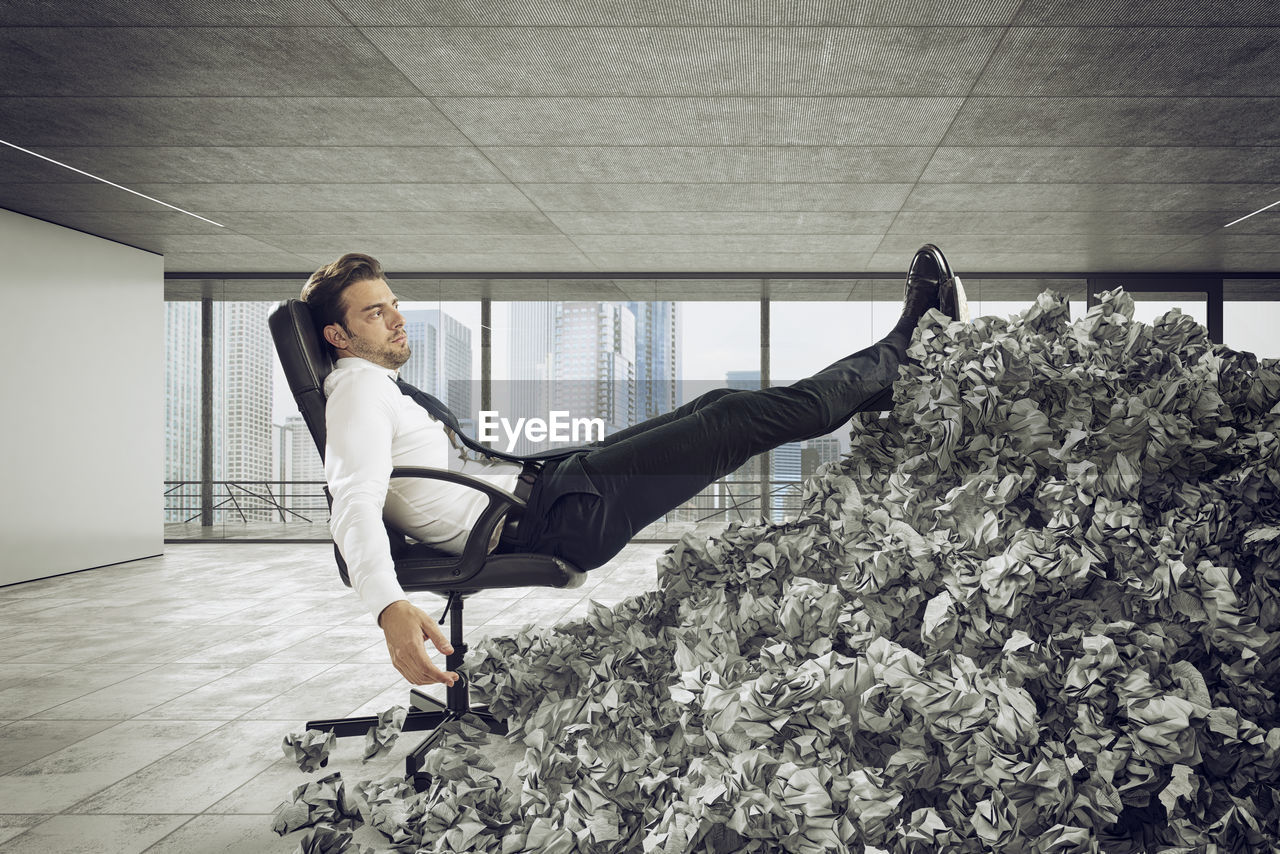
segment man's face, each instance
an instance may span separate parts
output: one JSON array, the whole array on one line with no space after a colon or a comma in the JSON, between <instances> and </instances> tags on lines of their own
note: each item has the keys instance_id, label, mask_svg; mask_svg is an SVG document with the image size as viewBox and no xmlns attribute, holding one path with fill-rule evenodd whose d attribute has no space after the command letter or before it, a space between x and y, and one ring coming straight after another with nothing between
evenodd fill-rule
<instances>
[{"instance_id":1,"label":"man's face","mask_svg":"<svg viewBox=\"0 0 1280 854\"><path fill-rule=\"evenodd\" d=\"M339 351L337 355L359 357L389 369L398 369L409 360L410 350L405 329L405 320L398 310L398 301L384 279L372 279L356 283L346 288L343 293L345 325L331 324L325 328L325 338Z\"/></svg>"}]
</instances>

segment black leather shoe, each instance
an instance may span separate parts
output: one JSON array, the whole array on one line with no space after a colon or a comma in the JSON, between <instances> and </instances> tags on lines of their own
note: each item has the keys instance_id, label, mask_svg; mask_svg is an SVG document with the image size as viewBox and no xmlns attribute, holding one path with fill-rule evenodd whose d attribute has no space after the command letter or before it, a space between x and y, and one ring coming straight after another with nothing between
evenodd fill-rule
<instances>
[{"instance_id":1,"label":"black leather shoe","mask_svg":"<svg viewBox=\"0 0 1280 854\"><path fill-rule=\"evenodd\" d=\"M915 253L907 276L903 315L918 318L934 307L953 319L968 323L970 318L966 295L959 278L955 275L941 250L933 244L925 244Z\"/></svg>"}]
</instances>

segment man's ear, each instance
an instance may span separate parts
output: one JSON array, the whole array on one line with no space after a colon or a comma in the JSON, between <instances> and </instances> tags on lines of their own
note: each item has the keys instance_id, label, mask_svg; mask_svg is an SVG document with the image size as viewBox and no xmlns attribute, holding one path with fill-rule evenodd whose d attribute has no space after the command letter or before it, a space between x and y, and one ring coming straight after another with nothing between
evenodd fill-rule
<instances>
[{"instance_id":1,"label":"man's ear","mask_svg":"<svg viewBox=\"0 0 1280 854\"><path fill-rule=\"evenodd\" d=\"M323 328L323 335L327 343L337 349L346 349L348 338L346 332L340 324L334 323L328 325Z\"/></svg>"}]
</instances>

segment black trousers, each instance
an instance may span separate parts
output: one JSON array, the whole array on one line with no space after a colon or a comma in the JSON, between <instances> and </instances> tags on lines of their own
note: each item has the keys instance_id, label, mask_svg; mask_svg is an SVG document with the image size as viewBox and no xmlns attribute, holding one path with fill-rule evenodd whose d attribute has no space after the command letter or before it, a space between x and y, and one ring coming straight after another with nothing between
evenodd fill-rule
<instances>
[{"instance_id":1,"label":"black trousers","mask_svg":"<svg viewBox=\"0 0 1280 854\"><path fill-rule=\"evenodd\" d=\"M547 463L534 483L517 539L499 545L499 552L527 551L558 556L584 570L601 566L619 552L637 532L758 454L788 443L828 434L859 411L882 411L892 408L892 387L917 322L904 317L887 337L791 385L760 390L716 389L664 415L620 431L570 457Z\"/></svg>"}]
</instances>

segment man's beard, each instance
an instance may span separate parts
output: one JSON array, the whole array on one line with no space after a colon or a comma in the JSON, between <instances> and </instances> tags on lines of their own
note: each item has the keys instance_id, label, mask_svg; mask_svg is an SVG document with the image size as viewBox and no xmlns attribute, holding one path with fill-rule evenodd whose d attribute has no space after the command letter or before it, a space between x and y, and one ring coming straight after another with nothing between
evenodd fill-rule
<instances>
[{"instance_id":1,"label":"man's beard","mask_svg":"<svg viewBox=\"0 0 1280 854\"><path fill-rule=\"evenodd\" d=\"M369 344L365 338L350 336L347 349L355 355L386 368L393 369L399 369L409 360L411 353L407 340L399 345L387 342L379 346Z\"/></svg>"}]
</instances>

